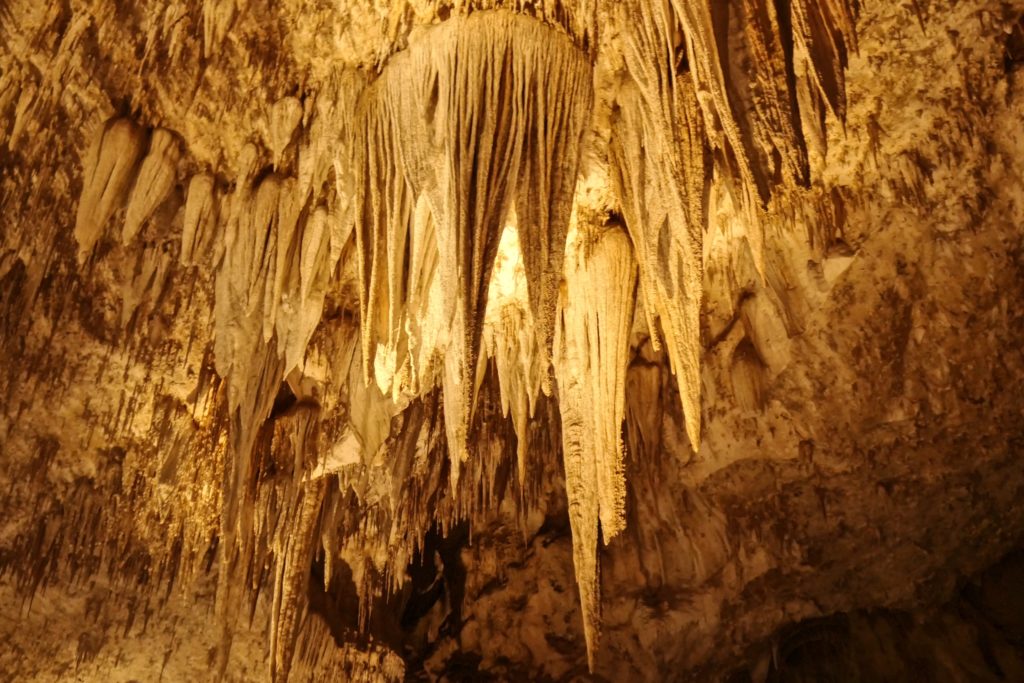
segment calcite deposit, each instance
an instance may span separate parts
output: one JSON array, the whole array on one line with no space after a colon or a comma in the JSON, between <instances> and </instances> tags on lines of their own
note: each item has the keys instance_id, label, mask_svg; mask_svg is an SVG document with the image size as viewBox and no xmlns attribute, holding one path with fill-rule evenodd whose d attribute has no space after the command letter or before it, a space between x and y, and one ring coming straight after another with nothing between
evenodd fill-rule
<instances>
[{"instance_id":1,"label":"calcite deposit","mask_svg":"<svg viewBox=\"0 0 1024 683\"><path fill-rule=\"evenodd\" d=\"M1024 14L1022 0L283 0L5 1L0 8L0 678L15 680L399 680L1024 681Z\"/></svg>"}]
</instances>

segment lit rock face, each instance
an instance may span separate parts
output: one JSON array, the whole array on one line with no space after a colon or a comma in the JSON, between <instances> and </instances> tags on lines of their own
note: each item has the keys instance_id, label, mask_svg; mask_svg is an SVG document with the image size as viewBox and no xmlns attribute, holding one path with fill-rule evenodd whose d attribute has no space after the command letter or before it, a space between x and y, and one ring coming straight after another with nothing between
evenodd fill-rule
<instances>
[{"instance_id":1,"label":"lit rock face","mask_svg":"<svg viewBox=\"0 0 1024 683\"><path fill-rule=\"evenodd\" d=\"M1024 397L1022 234L1024 219L1024 5L980 0L948 5L754 0L319 3L48 4L14 1L0 12L0 275L4 526L0 534L5 642L0 669L16 677L396 680L405 677L533 678L817 680L801 655L848 673L851 651L868 679L912 672L923 657L930 680L1013 679L1024 670L1019 623L1006 614L1019 561L981 573L1021 543ZM983 633L985 647L964 646L965 633Z\"/></svg>"}]
</instances>

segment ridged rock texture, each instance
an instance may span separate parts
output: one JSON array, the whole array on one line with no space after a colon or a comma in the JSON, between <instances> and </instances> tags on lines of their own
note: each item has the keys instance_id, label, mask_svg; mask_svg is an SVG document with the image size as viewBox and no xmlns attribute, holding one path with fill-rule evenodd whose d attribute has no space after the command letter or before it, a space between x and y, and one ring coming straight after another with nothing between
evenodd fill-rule
<instances>
[{"instance_id":1,"label":"ridged rock texture","mask_svg":"<svg viewBox=\"0 0 1024 683\"><path fill-rule=\"evenodd\" d=\"M1024 680L1024 230L1024 3L1019 0L872 2L853 0L438 0L125 2L8 0L0 6L0 597L0 678L15 680L692 680L697 681Z\"/></svg>"}]
</instances>

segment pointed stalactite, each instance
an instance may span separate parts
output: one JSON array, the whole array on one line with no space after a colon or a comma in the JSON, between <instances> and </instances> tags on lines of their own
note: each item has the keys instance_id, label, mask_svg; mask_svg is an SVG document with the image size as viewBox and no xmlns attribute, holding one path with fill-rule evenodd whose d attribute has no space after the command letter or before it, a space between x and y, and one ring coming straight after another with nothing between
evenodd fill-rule
<instances>
[{"instance_id":1,"label":"pointed stalactite","mask_svg":"<svg viewBox=\"0 0 1024 683\"><path fill-rule=\"evenodd\" d=\"M386 106L387 94L377 97L374 93L388 84L379 81L369 88L360 105L357 152L354 166L357 174L355 199L357 266L360 288L360 314L364 380L367 384L374 378L375 368L386 367L391 373L378 370L376 374L386 378L377 384L383 392L390 393L394 362L387 362L397 354L403 296L401 291L404 250L396 250L394 242L404 243L412 220L414 199L403 169L400 135L411 122L402 118L409 108ZM383 358L377 359L378 349L383 349ZM389 260L389 256L397 260L393 265Z\"/></svg>"},{"instance_id":2,"label":"pointed stalactite","mask_svg":"<svg viewBox=\"0 0 1024 683\"><path fill-rule=\"evenodd\" d=\"M310 118L308 124L304 123L299 135L298 166L299 193L304 196L312 189L322 188L333 170L334 188L341 207L341 213L346 215L345 228L351 227L351 211L356 181L353 143L354 113L356 104L367 82L367 75L360 70L341 68L331 72L312 104L306 99L307 108L303 112L303 119Z\"/></svg>"},{"instance_id":3,"label":"pointed stalactite","mask_svg":"<svg viewBox=\"0 0 1024 683\"><path fill-rule=\"evenodd\" d=\"M177 168L181 153L179 140L174 133L159 127L151 134L148 152L142 162L126 211L122 234L122 243L127 244L131 242L145 223L157 208L167 197L177 181Z\"/></svg>"},{"instance_id":4,"label":"pointed stalactite","mask_svg":"<svg viewBox=\"0 0 1024 683\"><path fill-rule=\"evenodd\" d=\"M89 150L83 166L83 188L79 201L74 232L78 245L78 257L80 262L87 259L111 216L121 205L135 177L138 164L145 150L147 139L146 131L130 120L121 118L108 122Z\"/></svg>"},{"instance_id":5,"label":"pointed stalactite","mask_svg":"<svg viewBox=\"0 0 1024 683\"><path fill-rule=\"evenodd\" d=\"M357 148L366 155L356 163L360 175L357 205L363 347L368 382L372 370L379 383L393 382L407 355L408 248L418 197L427 197L439 256L437 276L444 295L443 306L426 324L447 329L442 376L453 486L465 459L489 280L502 231L513 205L522 212L520 235L530 254L525 271L542 340L550 340L555 286L561 274L565 238L580 142L592 98L590 68L585 55L569 38L532 19L500 10L454 18L430 30L405 51L393 56L360 104Z\"/></svg>"},{"instance_id":6,"label":"pointed stalactite","mask_svg":"<svg viewBox=\"0 0 1024 683\"><path fill-rule=\"evenodd\" d=\"M757 188L749 150L745 142L743 123L734 111L730 96L730 84L728 80L729 31L728 18L730 0L671 0L671 9L662 2L653 0L641 0L639 11L633 14L637 23L653 21L659 26L658 31L665 36L671 36L676 21L680 22L685 39L685 54L688 70L681 76L691 78L697 92L701 94L699 102L706 124L706 129L712 146L725 150L735 163L735 170L754 202L757 196ZM762 263L761 245L758 235L750 237L756 262Z\"/></svg>"},{"instance_id":7,"label":"pointed stalactite","mask_svg":"<svg viewBox=\"0 0 1024 683\"><path fill-rule=\"evenodd\" d=\"M564 264L564 248L576 183L576 172L580 153L579 134L588 124L588 113L592 97L576 70L560 68L555 63L528 84L533 92L528 91L523 106L533 108L529 113L534 121L552 121L550 125L536 125L527 127L515 206L520 247L524 262L532 316L534 320L545 381L556 320L559 285ZM569 102L562 99L567 92L574 96Z\"/></svg>"},{"instance_id":8,"label":"pointed stalactite","mask_svg":"<svg viewBox=\"0 0 1024 683\"><path fill-rule=\"evenodd\" d=\"M267 290L268 304L264 319L264 338L267 342L275 331L282 298L286 293L287 285L289 298L292 292L298 288L299 264L299 248L301 244L301 233L304 227L301 221L306 198L298 195L296 179L287 177L283 182L279 196L273 278ZM278 335L279 340L283 340L283 335Z\"/></svg>"},{"instance_id":9,"label":"pointed stalactite","mask_svg":"<svg viewBox=\"0 0 1024 683\"><path fill-rule=\"evenodd\" d=\"M158 247L148 246L142 250L131 279L121 285L121 328L127 330L130 323L135 317L141 306L143 313L159 298L167 281L167 277L172 265L172 254L166 250Z\"/></svg>"},{"instance_id":10,"label":"pointed stalactite","mask_svg":"<svg viewBox=\"0 0 1024 683\"><path fill-rule=\"evenodd\" d=\"M215 191L215 180L210 174L200 173L190 179L186 193L180 253L179 257L182 264L186 266L197 265L201 262L211 263L215 261L208 252L217 226L217 214L218 206Z\"/></svg>"},{"instance_id":11,"label":"pointed stalactite","mask_svg":"<svg viewBox=\"0 0 1024 683\"><path fill-rule=\"evenodd\" d=\"M659 0L642 0L627 4L634 25L655 17L666 37L675 34L677 22L682 29L686 74L696 86L710 146L718 152L716 172L738 177L742 194L737 198L746 223L746 236L758 271L764 276L764 219L762 212L777 185L806 185L810 182L807 146L802 129L803 121L814 121L818 112L800 111L798 79L809 73L822 97L834 114L842 117L845 110L844 76L849 46L854 46L854 4L849 0L827 0L818 3L801 0L781 4L767 0L671 0L670 5ZM671 48L660 60L675 53Z\"/></svg>"},{"instance_id":12,"label":"pointed stalactite","mask_svg":"<svg viewBox=\"0 0 1024 683\"><path fill-rule=\"evenodd\" d=\"M287 274L282 280L279 304L275 319L275 328L280 350L284 356L286 372L300 366L310 341L320 320L333 266L330 247L329 210L324 206L319 206L300 224L291 255L281 263Z\"/></svg>"},{"instance_id":13,"label":"pointed stalactite","mask_svg":"<svg viewBox=\"0 0 1024 683\"><path fill-rule=\"evenodd\" d=\"M489 345L488 355L495 359L503 412L506 417L511 416L517 442L517 472L520 485L525 482L529 421L533 416L542 381L540 366L543 361L536 349L536 338L532 322L522 307L512 305L502 308L500 319L491 331L493 340Z\"/></svg>"},{"instance_id":14,"label":"pointed stalactite","mask_svg":"<svg viewBox=\"0 0 1024 683\"><path fill-rule=\"evenodd\" d=\"M636 267L628 237L618 226L604 229L582 226L576 236L575 250L569 254L559 333L556 337L555 369L562 422L563 457L573 543L573 554L590 667L592 671L600 632L600 591L598 557L598 528L606 545L624 526L626 488L621 430L625 412L625 388L629 338L635 301Z\"/></svg>"},{"instance_id":15,"label":"pointed stalactite","mask_svg":"<svg viewBox=\"0 0 1024 683\"><path fill-rule=\"evenodd\" d=\"M493 360L497 372L503 416L511 417L517 441L517 470L520 486L525 480L529 422L533 415L548 362L539 351L538 338L527 292L524 261L515 220L510 220L503 233L490 284L484 328L484 354Z\"/></svg>"},{"instance_id":16,"label":"pointed stalactite","mask_svg":"<svg viewBox=\"0 0 1024 683\"><path fill-rule=\"evenodd\" d=\"M236 16L236 6L237 0L212 0L202 5L203 17L203 55L208 59L216 55L230 28Z\"/></svg>"},{"instance_id":17,"label":"pointed stalactite","mask_svg":"<svg viewBox=\"0 0 1024 683\"><path fill-rule=\"evenodd\" d=\"M407 306L408 357L401 367L401 394L393 391L393 401L403 402L426 393L436 385L435 367L441 363L439 350L446 344L449 331L435 322L442 319L446 299L441 280L437 275L440 257L435 234L435 226L427 198L421 195L413 215L413 228L410 239L410 263Z\"/></svg>"},{"instance_id":18,"label":"pointed stalactite","mask_svg":"<svg viewBox=\"0 0 1024 683\"><path fill-rule=\"evenodd\" d=\"M276 254L278 214L282 179L273 173L254 183L260 167L258 150L247 145L239 160L236 187L229 200L224 251L215 274L214 335L214 354L217 372L226 382L230 423L221 520L221 541L217 596L217 610L223 632L217 664L220 670L227 666L233 620L242 589L237 572L249 565L254 546L253 534L254 502L250 485L253 451L259 429L270 413L283 373L275 343L266 343L263 334L268 289L273 289Z\"/></svg>"},{"instance_id":19,"label":"pointed stalactite","mask_svg":"<svg viewBox=\"0 0 1024 683\"><path fill-rule=\"evenodd\" d=\"M759 272L764 272L763 228L758 211L768 200L769 187L764 170L757 166L764 145L770 145L770 141L755 140L753 122L748 120L749 83L747 72L732 69L731 49L741 46L747 51L746 40L741 31L730 44L730 17L741 11L738 3L749 0L672 0L671 5L655 0L641 0L635 15L637 24L654 22L664 40L673 35L677 21L681 25L686 72L679 77L692 80L705 123L708 140L712 148L721 150L725 173L738 176L744 195L743 205L748 223L747 239ZM755 71L755 82L762 65L749 64ZM749 27L750 31L760 35L757 27ZM674 54L671 41L669 45L670 54ZM743 22L733 20L738 28Z\"/></svg>"},{"instance_id":20,"label":"pointed stalactite","mask_svg":"<svg viewBox=\"0 0 1024 683\"><path fill-rule=\"evenodd\" d=\"M671 58L675 47L671 39L674 18L669 7L658 3L635 8L626 33L626 64L634 82L619 94L611 142L612 176L639 265L641 286L651 339L659 347L659 329L680 389L688 438L694 451L700 448L701 427L700 318L703 282L703 233L707 224L706 189L712 175L704 125L693 80L686 74L676 74Z\"/></svg>"}]
</instances>

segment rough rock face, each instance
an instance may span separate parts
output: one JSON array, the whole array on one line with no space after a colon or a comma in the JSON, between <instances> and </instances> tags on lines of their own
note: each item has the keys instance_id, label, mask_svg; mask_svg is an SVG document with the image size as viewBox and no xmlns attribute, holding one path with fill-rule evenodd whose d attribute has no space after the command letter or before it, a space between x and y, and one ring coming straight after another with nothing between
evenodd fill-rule
<instances>
[{"instance_id":1,"label":"rough rock face","mask_svg":"<svg viewBox=\"0 0 1024 683\"><path fill-rule=\"evenodd\" d=\"M992 680L1024 680L1021 590L1024 502L1024 2L1002 0L879 2L847 0L425 0L34 3L12 0L0 7L0 511L1 670L11 679L334 680Z\"/></svg>"}]
</instances>

